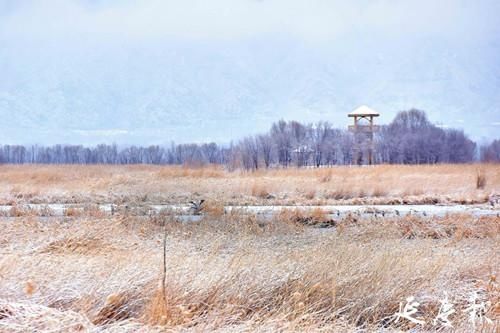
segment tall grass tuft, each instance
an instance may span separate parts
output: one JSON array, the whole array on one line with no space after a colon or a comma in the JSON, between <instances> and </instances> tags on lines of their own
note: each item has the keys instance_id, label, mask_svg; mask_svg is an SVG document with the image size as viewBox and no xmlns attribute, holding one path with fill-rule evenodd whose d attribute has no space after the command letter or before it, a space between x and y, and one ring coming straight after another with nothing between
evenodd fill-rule
<instances>
[{"instance_id":1,"label":"tall grass tuft","mask_svg":"<svg viewBox=\"0 0 500 333\"><path fill-rule=\"evenodd\" d=\"M486 185L487 181L486 176L483 169L478 169L476 173L476 189L484 189Z\"/></svg>"}]
</instances>

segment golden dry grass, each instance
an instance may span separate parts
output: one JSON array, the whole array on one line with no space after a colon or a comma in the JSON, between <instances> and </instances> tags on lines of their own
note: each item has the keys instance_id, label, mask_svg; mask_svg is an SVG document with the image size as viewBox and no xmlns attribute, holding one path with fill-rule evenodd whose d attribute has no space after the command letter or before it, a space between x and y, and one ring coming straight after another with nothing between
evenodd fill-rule
<instances>
[{"instance_id":1,"label":"golden dry grass","mask_svg":"<svg viewBox=\"0 0 500 333\"><path fill-rule=\"evenodd\" d=\"M486 316L500 320L500 289L497 279L500 262L500 219L495 217L481 218L459 215L436 218L346 219L336 221L336 229L317 229L303 224L311 220L323 220L328 218L320 209L307 215L292 210L281 212L269 221L236 212L219 216L206 216L196 224L176 221L168 213L152 217L124 216L111 218L82 216L41 218L32 216L18 217L1 222L3 231L0 235L0 331L10 332L87 331L132 332L139 331L218 331L223 332L286 331L355 332L362 329L373 331L384 327L387 332L410 329L408 323L391 323L390 318L409 295L415 296L421 303L419 314L429 323L423 328L414 327L414 331L431 331L435 329L430 323L437 313L440 301L446 292L458 311L452 318L457 332L472 332L464 310L471 292L478 291L482 301L490 303ZM167 232L166 254L167 270L165 294L161 290L163 231ZM493 332L499 326L483 325L476 331Z\"/></svg>"},{"instance_id":2,"label":"golden dry grass","mask_svg":"<svg viewBox=\"0 0 500 333\"><path fill-rule=\"evenodd\" d=\"M485 202L489 194L500 191L500 164L472 164L468 165L426 165L422 166L382 165L371 167L340 167L324 169L282 169L260 170L256 172L228 172L217 166L198 168L141 165L131 166L37 166L28 165L18 166L6 165L0 166L0 204L27 203L101 203L105 202L124 203L186 203L190 200L200 198L221 201L227 204L298 204L367 203L371 204L392 203L462 203Z\"/></svg>"}]
</instances>

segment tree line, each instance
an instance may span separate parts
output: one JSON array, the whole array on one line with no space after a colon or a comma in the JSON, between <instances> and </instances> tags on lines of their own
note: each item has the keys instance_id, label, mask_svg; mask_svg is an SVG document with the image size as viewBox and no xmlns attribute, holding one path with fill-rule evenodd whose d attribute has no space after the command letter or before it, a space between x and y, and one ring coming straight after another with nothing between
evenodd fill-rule
<instances>
[{"instance_id":1,"label":"tree line","mask_svg":"<svg viewBox=\"0 0 500 333\"><path fill-rule=\"evenodd\" d=\"M207 164L216 164L223 165L230 169L256 170L260 168L297 166L298 167L310 166L314 167L355 164L353 152L355 138L353 133L333 127L331 123L322 121L314 124L305 124L294 121L281 120L273 124L267 133L246 137L237 142L222 146L215 143L191 144L172 144L168 146L153 145L148 147L131 146L119 148L116 144L110 145L102 144L92 147L87 147L80 145L27 146L17 145L0 145L0 163L24 164L29 163L62 164L145 164L201 166ZM447 163L467 163L478 159L477 145L460 130L440 128L430 122L423 111L413 110L399 112L390 124L381 126L374 138L374 163L424 164ZM500 162L500 140L496 140L489 145L479 148L479 159L488 162Z\"/></svg>"}]
</instances>

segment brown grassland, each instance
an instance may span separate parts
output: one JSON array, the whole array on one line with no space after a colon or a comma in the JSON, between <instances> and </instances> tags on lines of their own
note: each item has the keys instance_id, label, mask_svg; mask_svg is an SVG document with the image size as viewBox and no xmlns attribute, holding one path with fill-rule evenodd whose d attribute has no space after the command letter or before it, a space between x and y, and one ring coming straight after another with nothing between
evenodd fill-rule
<instances>
[{"instance_id":1,"label":"brown grassland","mask_svg":"<svg viewBox=\"0 0 500 333\"><path fill-rule=\"evenodd\" d=\"M222 205L232 204L427 203L484 203L490 194L500 192L500 165L441 165L437 166L381 166L366 168L297 169L258 171L253 173L229 172L217 167L198 168L139 166L0 166L0 199L4 205L28 203L184 203L192 199L206 198L211 203L199 222L180 222L169 211L141 216L120 212L112 216L93 209L56 216L12 214L0 218L0 332L371 332L428 331L459 332L498 332L500 320L500 218L493 216L450 215L441 217L415 217L367 218L349 216L333 221L319 209L307 213L289 209L267 218L235 211L225 214ZM411 295L420 303L416 316L425 321L425 325L415 325L404 319L395 322L393 316ZM449 318L455 328L449 329L433 324L445 295L456 310ZM475 292L478 304L484 302L490 323L477 319L475 328L469 321L467 309ZM335 227L317 228L325 224Z\"/></svg>"},{"instance_id":2,"label":"brown grassland","mask_svg":"<svg viewBox=\"0 0 500 333\"><path fill-rule=\"evenodd\" d=\"M500 191L500 168L498 164L473 164L469 165L428 165L420 166L398 165L383 165L363 168L355 167L342 167L315 169L281 169L259 170L255 172L229 172L218 166L195 168L176 166L157 166L145 165L123 166L24 165L20 166L6 165L0 166L0 204L29 203L182 203L201 198L221 201L227 204L253 204L318 205L340 203L348 204L419 203L466 203L485 202L491 192Z\"/></svg>"}]
</instances>

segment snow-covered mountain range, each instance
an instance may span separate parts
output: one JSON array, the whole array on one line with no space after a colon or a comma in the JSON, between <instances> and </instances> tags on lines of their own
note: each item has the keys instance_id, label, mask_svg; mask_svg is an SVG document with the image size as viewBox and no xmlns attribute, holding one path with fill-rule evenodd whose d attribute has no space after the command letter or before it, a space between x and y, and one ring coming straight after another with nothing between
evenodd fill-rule
<instances>
[{"instance_id":1,"label":"snow-covered mountain range","mask_svg":"<svg viewBox=\"0 0 500 333\"><path fill-rule=\"evenodd\" d=\"M214 141L222 143L267 130L273 121L282 119L310 122L328 120L338 127L347 127L347 112L364 103L381 113L380 123L388 123L397 111L415 108L425 110L431 120L444 126L461 128L478 141L500 138L500 44L479 43L473 47L447 43L441 40L415 39L394 44L387 40L382 44L367 38L347 40L339 40L333 45L316 45L279 38L233 42L207 43L188 41L170 41L164 44L150 43L128 45L122 42L97 44L83 40L68 48L49 43L30 45L13 43L0 45L0 143L46 144L61 143L95 144L100 142L133 143L140 144L201 141Z\"/></svg>"}]
</instances>

